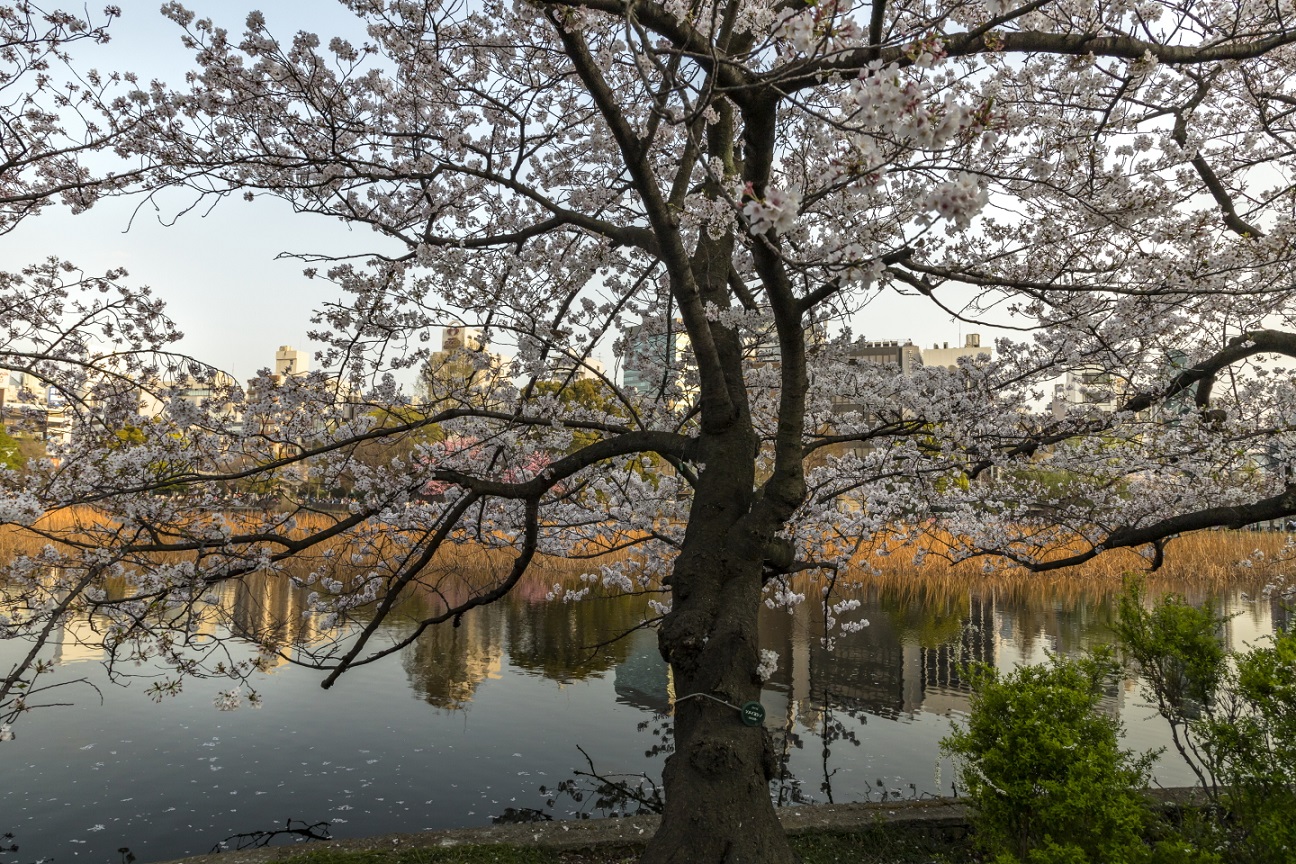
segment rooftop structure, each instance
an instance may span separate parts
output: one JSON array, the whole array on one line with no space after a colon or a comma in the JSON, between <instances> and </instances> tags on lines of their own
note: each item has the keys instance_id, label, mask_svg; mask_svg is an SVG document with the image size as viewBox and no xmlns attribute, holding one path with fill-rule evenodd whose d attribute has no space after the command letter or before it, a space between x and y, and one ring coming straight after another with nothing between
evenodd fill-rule
<instances>
[{"instance_id":1,"label":"rooftop structure","mask_svg":"<svg viewBox=\"0 0 1296 864\"><path fill-rule=\"evenodd\" d=\"M487 351L487 343L479 329L453 326L443 328L441 350L432 353L420 373L419 386L423 400L430 406L447 402L478 407L491 407L495 400L494 391L507 380L507 365L503 356Z\"/></svg>"},{"instance_id":2,"label":"rooftop structure","mask_svg":"<svg viewBox=\"0 0 1296 864\"><path fill-rule=\"evenodd\" d=\"M859 340L848 351L848 357L853 361L896 365L902 374L910 374L923 362L921 350L909 340L902 344L896 340L874 341Z\"/></svg>"},{"instance_id":3,"label":"rooftop structure","mask_svg":"<svg viewBox=\"0 0 1296 864\"><path fill-rule=\"evenodd\" d=\"M950 347L949 343L933 344L932 348L928 349L924 348L921 352L923 366L942 366L952 369L957 368L959 360L964 358L973 359L983 355L988 356L992 353L988 347L982 348L980 334L966 334L963 346Z\"/></svg>"},{"instance_id":4,"label":"rooftop structure","mask_svg":"<svg viewBox=\"0 0 1296 864\"><path fill-rule=\"evenodd\" d=\"M275 375L293 377L307 374L310 369L310 356L309 352L298 350L289 345L281 345L275 355Z\"/></svg>"}]
</instances>

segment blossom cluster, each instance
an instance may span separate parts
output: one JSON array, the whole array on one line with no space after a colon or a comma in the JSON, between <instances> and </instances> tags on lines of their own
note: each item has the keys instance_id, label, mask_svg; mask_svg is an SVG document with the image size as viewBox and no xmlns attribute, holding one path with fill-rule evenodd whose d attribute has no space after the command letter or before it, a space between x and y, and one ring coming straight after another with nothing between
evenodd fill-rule
<instances>
[{"instance_id":1,"label":"blossom cluster","mask_svg":"<svg viewBox=\"0 0 1296 864\"><path fill-rule=\"evenodd\" d=\"M776 234L786 233L795 226L801 201L801 194L793 189L785 190L774 186L766 187L764 198L751 197L743 205L742 212L748 223L749 231L754 235L761 235L772 231Z\"/></svg>"}]
</instances>

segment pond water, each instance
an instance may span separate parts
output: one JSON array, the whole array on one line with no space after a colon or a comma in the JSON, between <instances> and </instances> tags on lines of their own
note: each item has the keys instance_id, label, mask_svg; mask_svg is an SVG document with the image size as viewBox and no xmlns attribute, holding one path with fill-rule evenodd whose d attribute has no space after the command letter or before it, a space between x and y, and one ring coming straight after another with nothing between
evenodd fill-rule
<instances>
[{"instance_id":1,"label":"pond water","mask_svg":"<svg viewBox=\"0 0 1296 864\"><path fill-rule=\"evenodd\" d=\"M333 838L487 824L504 813L535 808L566 819L591 803L561 798L547 808L548 792L590 761L602 773L660 773L674 692L651 631L641 630L597 649L589 649L643 619L641 598L548 602L541 590L515 592L506 603L471 611L459 628L441 628L381 663L348 673L328 692L318 686L323 673L284 664L263 676L264 708L221 712L212 707L218 682L189 681L181 694L156 705L145 693L146 679L124 687L108 683L100 654L67 631L56 655L60 680L86 678L102 690L102 699L85 684L66 688L75 705L39 711L15 725L16 740L0 744L0 834L11 831L19 852L0 852L0 862L70 861L119 862L125 847L143 863L205 852L233 836L283 828L288 820L327 824ZM785 803L950 793L953 771L939 756L938 743L969 705L961 664L976 660L1005 668L1105 642L1115 597L1066 582L1031 582L1029 589L975 589L911 582L896 588L867 587L856 594L871 626L839 639L832 653L821 647L822 615L814 604L762 614L762 644L780 653L779 668L764 690L765 721L786 757L787 775L773 791ZM1238 588L1216 592L1216 600L1234 615L1226 627L1228 644L1239 648L1290 620L1289 610ZM216 599L240 627L298 616L297 594L267 582ZM1128 746L1144 750L1166 744L1165 726L1141 701L1135 679L1111 687L1103 706L1125 720ZM1158 764L1157 777L1165 786L1190 783L1188 771L1169 753ZM8 668L26 644L0 643L0 667ZM1204 592L1182 588L1194 600L1206 599Z\"/></svg>"}]
</instances>

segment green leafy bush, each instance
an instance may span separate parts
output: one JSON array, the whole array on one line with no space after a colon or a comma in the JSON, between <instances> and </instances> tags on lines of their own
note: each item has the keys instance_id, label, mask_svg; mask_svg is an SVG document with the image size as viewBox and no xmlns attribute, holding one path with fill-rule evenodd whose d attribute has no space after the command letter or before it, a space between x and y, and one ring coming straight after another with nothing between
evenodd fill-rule
<instances>
[{"instance_id":1,"label":"green leafy bush","mask_svg":"<svg viewBox=\"0 0 1296 864\"><path fill-rule=\"evenodd\" d=\"M1199 610L1173 594L1148 609L1138 584L1130 585L1120 606L1116 632L1122 652L1139 667L1144 679L1144 693L1170 725L1174 746L1195 773L1218 819L1198 824L1197 836L1190 836L1196 846L1226 849L1231 859L1266 864L1296 861L1296 634L1279 631L1270 639L1235 654L1225 650L1221 636L1225 619L1208 606Z\"/></svg>"},{"instance_id":2,"label":"green leafy bush","mask_svg":"<svg viewBox=\"0 0 1296 864\"><path fill-rule=\"evenodd\" d=\"M971 708L966 727L955 731L941 743L944 751L955 758L961 781L975 809L975 826L978 843L994 862L1040 864L1131 864L1150 860L1151 852L1143 840L1150 816L1143 794L1154 754L1139 757L1119 748L1120 721L1099 711L1103 684L1119 669L1108 651L1075 659L1052 657L1050 664L1020 667L1007 676L982 666L974 672Z\"/></svg>"}]
</instances>

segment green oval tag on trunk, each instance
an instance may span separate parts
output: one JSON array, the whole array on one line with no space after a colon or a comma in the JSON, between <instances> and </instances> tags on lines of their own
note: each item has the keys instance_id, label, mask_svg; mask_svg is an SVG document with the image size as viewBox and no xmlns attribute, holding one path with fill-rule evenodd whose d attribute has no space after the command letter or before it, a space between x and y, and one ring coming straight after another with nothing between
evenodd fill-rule
<instances>
[{"instance_id":1,"label":"green oval tag on trunk","mask_svg":"<svg viewBox=\"0 0 1296 864\"><path fill-rule=\"evenodd\" d=\"M754 727L760 725L763 721L765 717L765 710L759 701L750 701L743 704L740 710L742 721L745 725Z\"/></svg>"}]
</instances>

